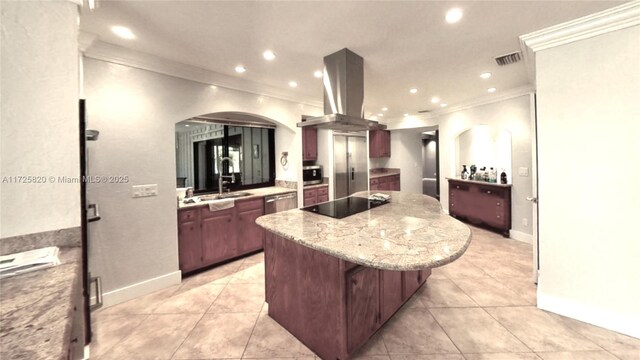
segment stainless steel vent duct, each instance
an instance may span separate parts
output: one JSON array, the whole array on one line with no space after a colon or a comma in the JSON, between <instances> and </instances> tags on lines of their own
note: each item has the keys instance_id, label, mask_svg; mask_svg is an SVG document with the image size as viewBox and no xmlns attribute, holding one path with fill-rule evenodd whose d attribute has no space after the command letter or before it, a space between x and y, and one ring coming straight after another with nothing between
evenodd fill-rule
<instances>
[{"instance_id":1,"label":"stainless steel vent duct","mask_svg":"<svg viewBox=\"0 0 640 360\"><path fill-rule=\"evenodd\" d=\"M364 89L363 58L346 48L324 57L324 72L323 76L324 94L324 116L307 118L304 122L297 123L297 127L313 126L321 128L345 131L359 131L375 129L382 129L387 128L376 121L364 119L363 113Z\"/></svg>"}]
</instances>

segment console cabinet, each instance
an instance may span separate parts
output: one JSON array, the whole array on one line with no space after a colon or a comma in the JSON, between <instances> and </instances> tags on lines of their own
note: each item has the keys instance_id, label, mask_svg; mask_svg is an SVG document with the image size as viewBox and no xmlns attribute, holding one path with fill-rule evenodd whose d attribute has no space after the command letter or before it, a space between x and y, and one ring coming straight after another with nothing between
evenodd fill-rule
<instances>
[{"instance_id":1,"label":"console cabinet","mask_svg":"<svg viewBox=\"0 0 640 360\"><path fill-rule=\"evenodd\" d=\"M511 185L497 184L464 180L448 179L449 183L449 214L455 217L465 219L469 222L476 224L482 224L500 231L505 237L509 237L509 231L511 228Z\"/></svg>"},{"instance_id":2,"label":"console cabinet","mask_svg":"<svg viewBox=\"0 0 640 360\"><path fill-rule=\"evenodd\" d=\"M210 212L208 205L178 210L178 233L179 255L179 267L183 274L262 249L264 237L264 230L255 223L256 218L264 214L264 198L236 200L234 207L227 209Z\"/></svg>"}]
</instances>

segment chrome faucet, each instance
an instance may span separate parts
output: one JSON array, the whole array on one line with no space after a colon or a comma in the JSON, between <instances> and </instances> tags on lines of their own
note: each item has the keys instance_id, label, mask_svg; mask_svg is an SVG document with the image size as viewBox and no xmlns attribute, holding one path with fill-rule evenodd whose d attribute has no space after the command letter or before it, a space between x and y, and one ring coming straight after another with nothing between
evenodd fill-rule
<instances>
[{"instance_id":1,"label":"chrome faucet","mask_svg":"<svg viewBox=\"0 0 640 360\"><path fill-rule=\"evenodd\" d=\"M228 182L223 181L224 178L228 178L231 179L231 183L234 183L234 178L233 174L235 171L232 159L229 157L222 157L219 162L219 172L220 172L218 184L219 186L219 194L221 195L223 191L223 185ZM232 168L232 175L222 175L222 166L225 160L227 160L231 166Z\"/></svg>"}]
</instances>

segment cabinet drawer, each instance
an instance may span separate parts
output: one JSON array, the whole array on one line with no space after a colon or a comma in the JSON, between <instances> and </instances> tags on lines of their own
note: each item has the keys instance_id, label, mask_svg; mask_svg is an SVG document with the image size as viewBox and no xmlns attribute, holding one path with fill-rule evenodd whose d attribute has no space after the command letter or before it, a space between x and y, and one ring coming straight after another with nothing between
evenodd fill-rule
<instances>
[{"instance_id":1,"label":"cabinet drawer","mask_svg":"<svg viewBox=\"0 0 640 360\"><path fill-rule=\"evenodd\" d=\"M317 195L318 197L329 194L328 193L328 187L319 187L321 188L317 188Z\"/></svg>"},{"instance_id":2,"label":"cabinet drawer","mask_svg":"<svg viewBox=\"0 0 640 360\"><path fill-rule=\"evenodd\" d=\"M455 183L451 183L450 188L462 191L469 191L469 186L466 184Z\"/></svg>"},{"instance_id":3,"label":"cabinet drawer","mask_svg":"<svg viewBox=\"0 0 640 360\"><path fill-rule=\"evenodd\" d=\"M495 196L500 198L504 197L504 189L503 189L496 187L488 187L480 186L479 188L480 192L486 195Z\"/></svg>"},{"instance_id":4,"label":"cabinet drawer","mask_svg":"<svg viewBox=\"0 0 640 360\"><path fill-rule=\"evenodd\" d=\"M379 178L374 178L376 179L370 179L370 184L371 186L379 184Z\"/></svg>"},{"instance_id":5,"label":"cabinet drawer","mask_svg":"<svg viewBox=\"0 0 640 360\"><path fill-rule=\"evenodd\" d=\"M238 201L238 199L235 203L235 208L236 206L237 210L241 212L244 211L256 209L262 209L264 206L264 199L262 198L258 198L256 199L242 200Z\"/></svg>"},{"instance_id":6,"label":"cabinet drawer","mask_svg":"<svg viewBox=\"0 0 640 360\"><path fill-rule=\"evenodd\" d=\"M329 200L329 199L328 195L318 195L317 200L318 203L328 202Z\"/></svg>"},{"instance_id":7,"label":"cabinet drawer","mask_svg":"<svg viewBox=\"0 0 640 360\"><path fill-rule=\"evenodd\" d=\"M231 216L234 210L234 208L222 209L224 210L210 211L209 206L205 206L201 208L201 212L200 215L202 219L220 216L226 215L230 215Z\"/></svg>"},{"instance_id":8,"label":"cabinet drawer","mask_svg":"<svg viewBox=\"0 0 640 360\"><path fill-rule=\"evenodd\" d=\"M309 190L304 190L303 195L305 199L308 198L316 197L317 195L317 189L307 189Z\"/></svg>"},{"instance_id":9,"label":"cabinet drawer","mask_svg":"<svg viewBox=\"0 0 640 360\"><path fill-rule=\"evenodd\" d=\"M391 178L388 176L383 176L385 177L380 177L379 179L379 183L382 184L382 183L386 183L390 182Z\"/></svg>"},{"instance_id":10,"label":"cabinet drawer","mask_svg":"<svg viewBox=\"0 0 640 360\"><path fill-rule=\"evenodd\" d=\"M187 222L196 220L198 216L198 209L192 209L190 210L179 210L178 215L178 219L179 223Z\"/></svg>"}]
</instances>

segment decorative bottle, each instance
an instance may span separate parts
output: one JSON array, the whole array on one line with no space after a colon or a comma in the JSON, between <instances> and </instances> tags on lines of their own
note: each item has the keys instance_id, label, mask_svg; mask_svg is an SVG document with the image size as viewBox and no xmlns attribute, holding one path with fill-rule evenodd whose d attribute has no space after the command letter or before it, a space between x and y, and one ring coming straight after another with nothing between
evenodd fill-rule
<instances>
[{"instance_id":1,"label":"decorative bottle","mask_svg":"<svg viewBox=\"0 0 640 360\"><path fill-rule=\"evenodd\" d=\"M506 173L504 169L503 168L500 176L500 183L503 184L507 184L507 177Z\"/></svg>"},{"instance_id":2,"label":"decorative bottle","mask_svg":"<svg viewBox=\"0 0 640 360\"><path fill-rule=\"evenodd\" d=\"M463 165L463 168L461 174L461 179L465 179L464 180L468 179L469 175L469 174L467 170L466 165Z\"/></svg>"},{"instance_id":3,"label":"decorative bottle","mask_svg":"<svg viewBox=\"0 0 640 360\"><path fill-rule=\"evenodd\" d=\"M497 171L492 167L490 168L489 177L490 177L489 180L490 183L496 183L497 181Z\"/></svg>"}]
</instances>

